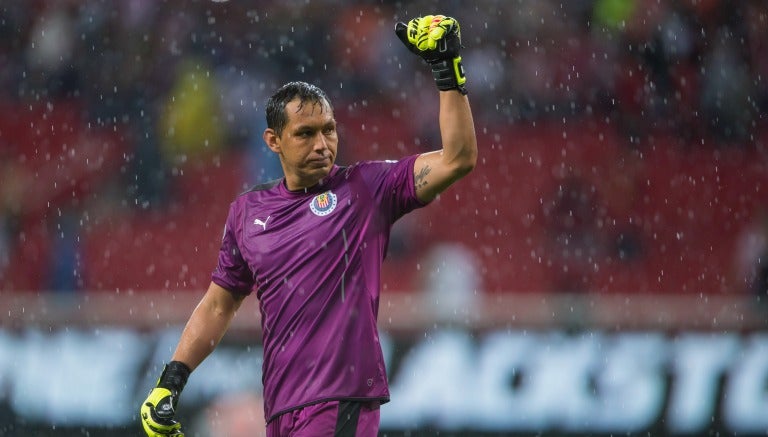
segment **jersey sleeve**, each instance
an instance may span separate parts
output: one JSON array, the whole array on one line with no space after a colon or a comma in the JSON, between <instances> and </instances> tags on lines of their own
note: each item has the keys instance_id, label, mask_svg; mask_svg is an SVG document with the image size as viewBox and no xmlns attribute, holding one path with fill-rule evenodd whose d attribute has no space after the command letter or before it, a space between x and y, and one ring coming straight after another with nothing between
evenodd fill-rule
<instances>
[{"instance_id":1,"label":"jersey sleeve","mask_svg":"<svg viewBox=\"0 0 768 437\"><path fill-rule=\"evenodd\" d=\"M233 203L230 209L226 222L219 252L217 265L212 275L212 281L218 285L236 294L250 294L254 284L253 276L248 265L243 258L240 251L237 235L241 231L242 215L242 211L237 207L237 203Z\"/></svg>"},{"instance_id":2,"label":"jersey sleeve","mask_svg":"<svg viewBox=\"0 0 768 437\"><path fill-rule=\"evenodd\" d=\"M421 201L416 197L415 183L413 173L414 163L419 155L411 155L396 161L375 161L364 163L364 169L365 179L375 198L388 214L391 223L410 212L427 204Z\"/></svg>"}]
</instances>

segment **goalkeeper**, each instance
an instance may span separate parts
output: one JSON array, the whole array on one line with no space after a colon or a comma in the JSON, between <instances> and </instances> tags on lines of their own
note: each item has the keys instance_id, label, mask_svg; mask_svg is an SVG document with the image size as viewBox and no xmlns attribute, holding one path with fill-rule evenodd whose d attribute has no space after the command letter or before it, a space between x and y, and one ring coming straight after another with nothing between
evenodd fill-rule
<instances>
[{"instance_id":1,"label":"goalkeeper","mask_svg":"<svg viewBox=\"0 0 768 437\"><path fill-rule=\"evenodd\" d=\"M217 265L210 286L186 324L174 354L140 408L140 418L147 436L184 436L175 410L190 373L212 352L224 334L243 299L254 290L260 304L264 352L263 366L264 408L268 436L376 436L379 428L379 406L390 398L377 325L381 267L393 223L408 212L425 205L476 166L477 146L460 53L461 43L459 21L440 15L429 15L396 25L395 33L406 47L429 64L439 92L439 125L442 149L389 161L364 161L345 168L335 165L339 137L332 106L323 90L303 82L288 82L272 95L266 105L267 128L262 135L266 145L278 156L285 177L256 186L235 199L230 206Z\"/></svg>"}]
</instances>

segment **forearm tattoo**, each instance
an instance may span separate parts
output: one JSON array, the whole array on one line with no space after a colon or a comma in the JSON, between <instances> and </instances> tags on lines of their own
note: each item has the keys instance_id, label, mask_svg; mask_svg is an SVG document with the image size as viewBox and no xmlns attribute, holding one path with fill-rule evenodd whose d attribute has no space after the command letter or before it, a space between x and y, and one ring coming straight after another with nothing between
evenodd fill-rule
<instances>
[{"instance_id":1,"label":"forearm tattoo","mask_svg":"<svg viewBox=\"0 0 768 437\"><path fill-rule=\"evenodd\" d=\"M428 164L424 166L418 172L415 177L415 188L418 189L422 188L427 185L426 176L432 171Z\"/></svg>"}]
</instances>

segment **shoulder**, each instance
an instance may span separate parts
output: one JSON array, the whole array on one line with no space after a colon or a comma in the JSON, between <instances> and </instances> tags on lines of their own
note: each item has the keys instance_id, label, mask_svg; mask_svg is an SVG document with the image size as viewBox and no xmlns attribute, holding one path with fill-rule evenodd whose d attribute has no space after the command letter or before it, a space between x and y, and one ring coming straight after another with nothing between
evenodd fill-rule
<instances>
[{"instance_id":1,"label":"shoulder","mask_svg":"<svg viewBox=\"0 0 768 437\"><path fill-rule=\"evenodd\" d=\"M255 205L261 204L266 200L275 196L279 196L279 192L278 187L282 180L282 178L254 185L238 194L230 204L229 216L237 216L242 215L243 211Z\"/></svg>"},{"instance_id":2,"label":"shoulder","mask_svg":"<svg viewBox=\"0 0 768 437\"><path fill-rule=\"evenodd\" d=\"M387 167L391 166L399 162L399 160L368 160L364 161L360 161L349 167L350 168L364 169L368 168Z\"/></svg>"},{"instance_id":3,"label":"shoulder","mask_svg":"<svg viewBox=\"0 0 768 437\"><path fill-rule=\"evenodd\" d=\"M371 160L358 162L346 168L344 176L345 180L372 194L379 195L385 195L400 187L405 186L413 181L413 167L416 155L406 157L396 160Z\"/></svg>"},{"instance_id":4,"label":"shoulder","mask_svg":"<svg viewBox=\"0 0 768 437\"><path fill-rule=\"evenodd\" d=\"M233 201L232 205L242 204L269 198L275 196L279 196L279 185L282 181L282 179L277 179L254 185L246 189L237 195Z\"/></svg>"},{"instance_id":5,"label":"shoulder","mask_svg":"<svg viewBox=\"0 0 768 437\"><path fill-rule=\"evenodd\" d=\"M402 167L412 167L416 157L415 155L393 160L372 160L360 161L350 166L341 168L349 173L346 174L358 173L364 175L368 174L387 173Z\"/></svg>"},{"instance_id":6,"label":"shoulder","mask_svg":"<svg viewBox=\"0 0 768 437\"><path fill-rule=\"evenodd\" d=\"M283 179L276 179L270 181L254 185L241 193L238 197L241 197L250 193L257 192L261 192L270 190L276 187Z\"/></svg>"}]
</instances>

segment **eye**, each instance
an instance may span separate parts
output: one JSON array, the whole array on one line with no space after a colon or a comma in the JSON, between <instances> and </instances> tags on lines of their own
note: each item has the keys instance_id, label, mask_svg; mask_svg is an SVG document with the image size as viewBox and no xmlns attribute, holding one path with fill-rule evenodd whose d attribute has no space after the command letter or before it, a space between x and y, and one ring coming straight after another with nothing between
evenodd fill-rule
<instances>
[{"instance_id":1,"label":"eye","mask_svg":"<svg viewBox=\"0 0 768 437\"><path fill-rule=\"evenodd\" d=\"M335 132L335 126L327 126L323 129L323 133L326 135L329 135Z\"/></svg>"}]
</instances>

